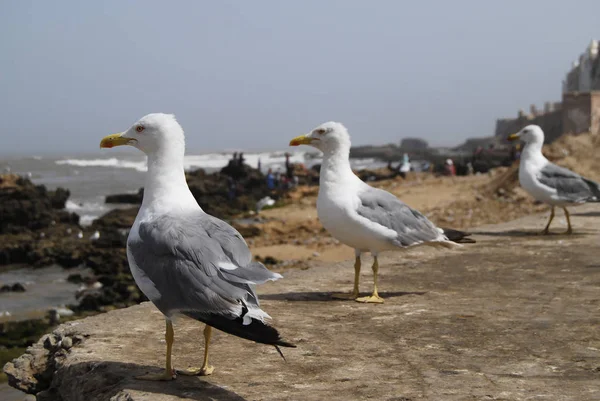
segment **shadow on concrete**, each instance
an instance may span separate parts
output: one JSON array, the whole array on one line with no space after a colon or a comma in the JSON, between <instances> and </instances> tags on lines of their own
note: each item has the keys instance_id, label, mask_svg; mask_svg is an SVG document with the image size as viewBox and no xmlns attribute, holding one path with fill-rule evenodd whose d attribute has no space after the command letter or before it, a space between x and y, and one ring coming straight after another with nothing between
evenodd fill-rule
<instances>
[{"instance_id":1,"label":"shadow on concrete","mask_svg":"<svg viewBox=\"0 0 600 401\"><path fill-rule=\"evenodd\" d=\"M600 216L600 211L589 211L589 212L571 213L572 216L583 216L596 217Z\"/></svg>"},{"instance_id":2,"label":"shadow on concrete","mask_svg":"<svg viewBox=\"0 0 600 401\"><path fill-rule=\"evenodd\" d=\"M495 237L517 237L534 239L545 240L543 239L554 240L558 238L562 238L566 239L571 238L584 237L595 233L592 231L582 231L576 230L571 234L565 234L564 231L551 231L547 234L544 235L540 233L541 230L537 231L527 230L511 230L507 231L493 232L477 231L473 231L472 235L481 235Z\"/></svg>"},{"instance_id":3,"label":"shadow on concrete","mask_svg":"<svg viewBox=\"0 0 600 401\"><path fill-rule=\"evenodd\" d=\"M86 401L114 400L128 400L132 398L127 391L137 391L156 394L168 395L180 398L187 398L199 401L246 401L246 399L231 391L205 381L201 377L179 376L173 381L149 381L139 380L134 377L150 373L161 373L161 367L109 361L107 362L91 362L74 364L62 369L54 379L52 383L53 387L45 392L38 400L54 400L53 396L59 396L56 389L60 388L61 395L70 394L85 394Z\"/></svg>"},{"instance_id":4,"label":"shadow on concrete","mask_svg":"<svg viewBox=\"0 0 600 401\"><path fill-rule=\"evenodd\" d=\"M352 300L334 298L333 292L288 292L290 293L266 294L260 296L261 300L293 301L311 301L334 302L332 301L347 302ZM413 292L391 291L378 292L383 299L398 297L408 295L423 295L427 292ZM358 296L368 296L372 294L365 292Z\"/></svg>"}]
</instances>

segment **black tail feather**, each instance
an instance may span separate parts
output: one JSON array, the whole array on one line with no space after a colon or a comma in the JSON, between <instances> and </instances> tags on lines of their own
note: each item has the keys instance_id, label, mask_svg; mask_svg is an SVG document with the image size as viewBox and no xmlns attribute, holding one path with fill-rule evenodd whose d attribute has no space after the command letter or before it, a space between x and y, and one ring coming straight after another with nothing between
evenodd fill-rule
<instances>
[{"instance_id":1,"label":"black tail feather","mask_svg":"<svg viewBox=\"0 0 600 401\"><path fill-rule=\"evenodd\" d=\"M444 235L451 241L457 243L476 243L475 239L469 238L472 234L470 233L452 229L444 228L441 229L444 231Z\"/></svg>"},{"instance_id":2,"label":"black tail feather","mask_svg":"<svg viewBox=\"0 0 600 401\"><path fill-rule=\"evenodd\" d=\"M283 353L279 347L279 346L276 345L274 346L277 351L284 361L287 362L287 361Z\"/></svg>"},{"instance_id":3,"label":"black tail feather","mask_svg":"<svg viewBox=\"0 0 600 401\"><path fill-rule=\"evenodd\" d=\"M600 202L600 184L594 181L584 178L583 179L583 180L588 186L593 195L586 201L589 202Z\"/></svg>"},{"instance_id":4,"label":"black tail feather","mask_svg":"<svg viewBox=\"0 0 600 401\"><path fill-rule=\"evenodd\" d=\"M235 319L229 319L223 316L209 313L189 312L184 312L185 315L205 323L210 326L222 331L245 339L268 345L273 345L277 348L279 353L283 356L281 352L277 347L278 346L295 348L295 345L285 341L281 337L279 332L273 327L264 323L259 320L253 319L250 324L244 325L242 316Z\"/></svg>"}]
</instances>

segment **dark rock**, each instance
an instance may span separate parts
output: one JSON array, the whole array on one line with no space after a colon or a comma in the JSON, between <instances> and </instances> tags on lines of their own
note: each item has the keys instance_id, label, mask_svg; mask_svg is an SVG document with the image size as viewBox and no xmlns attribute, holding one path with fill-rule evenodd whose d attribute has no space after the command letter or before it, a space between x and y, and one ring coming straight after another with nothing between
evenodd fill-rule
<instances>
[{"instance_id":1,"label":"dark rock","mask_svg":"<svg viewBox=\"0 0 600 401\"><path fill-rule=\"evenodd\" d=\"M107 195L105 198L105 202L108 203L134 204L141 204L143 197L143 188L140 188L137 193L129 193L121 194Z\"/></svg>"},{"instance_id":2,"label":"dark rock","mask_svg":"<svg viewBox=\"0 0 600 401\"><path fill-rule=\"evenodd\" d=\"M96 229L128 229L132 226L139 209L139 207L130 207L132 208L114 209L105 214L93 222L92 227Z\"/></svg>"},{"instance_id":3,"label":"dark rock","mask_svg":"<svg viewBox=\"0 0 600 401\"><path fill-rule=\"evenodd\" d=\"M67 281L75 284L79 284L83 282L84 280L82 275L78 273L73 273L75 274L71 274L67 277Z\"/></svg>"},{"instance_id":4,"label":"dark rock","mask_svg":"<svg viewBox=\"0 0 600 401\"><path fill-rule=\"evenodd\" d=\"M0 289L0 293L11 292L25 292L26 290L24 286L20 283L15 283L12 285L3 285Z\"/></svg>"},{"instance_id":5,"label":"dark rock","mask_svg":"<svg viewBox=\"0 0 600 401\"><path fill-rule=\"evenodd\" d=\"M28 230L37 230L49 227L57 222L78 224L79 217L75 214L63 210L70 191L60 188L54 191L49 191L42 185L36 186L28 179L9 174L0 176L0 234L13 233L18 233Z\"/></svg>"}]
</instances>

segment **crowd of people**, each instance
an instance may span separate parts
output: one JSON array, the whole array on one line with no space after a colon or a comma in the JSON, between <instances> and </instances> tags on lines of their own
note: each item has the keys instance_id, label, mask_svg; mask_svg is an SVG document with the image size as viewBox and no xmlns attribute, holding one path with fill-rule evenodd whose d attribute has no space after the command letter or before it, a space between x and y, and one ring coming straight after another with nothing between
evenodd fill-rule
<instances>
[{"instance_id":1,"label":"crowd of people","mask_svg":"<svg viewBox=\"0 0 600 401\"><path fill-rule=\"evenodd\" d=\"M285 155L285 173L282 173L278 167L274 172L272 168L268 169L266 176L267 187L271 190L282 189L290 189L297 186L299 181L298 176L294 174L294 164L290 162L290 154L286 152ZM260 166L260 159L259 164Z\"/></svg>"}]
</instances>

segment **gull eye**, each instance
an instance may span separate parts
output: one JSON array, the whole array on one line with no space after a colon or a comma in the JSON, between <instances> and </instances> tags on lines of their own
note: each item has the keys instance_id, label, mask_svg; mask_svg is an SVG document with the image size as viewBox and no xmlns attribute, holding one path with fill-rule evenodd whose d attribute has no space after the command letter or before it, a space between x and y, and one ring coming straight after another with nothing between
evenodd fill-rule
<instances>
[{"instance_id":1,"label":"gull eye","mask_svg":"<svg viewBox=\"0 0 600 401\"><path fill-rule=\"evenodd\" d=\"M320 128L315 131L318 135L323 135L328 131L324 130L326 129Z\"/></svg>"},{"instance_id":2,"label":"gull eye","mask_svg":"<svg viewBox=\"0 0 600 401\"><path fill-rule=\"evenodd\" d=\"M144 131L145 128L143 126L139 125L138 126L137 125L135 129L136 131L136 132L140 133Z\"/></svg>"}]
</instances>

